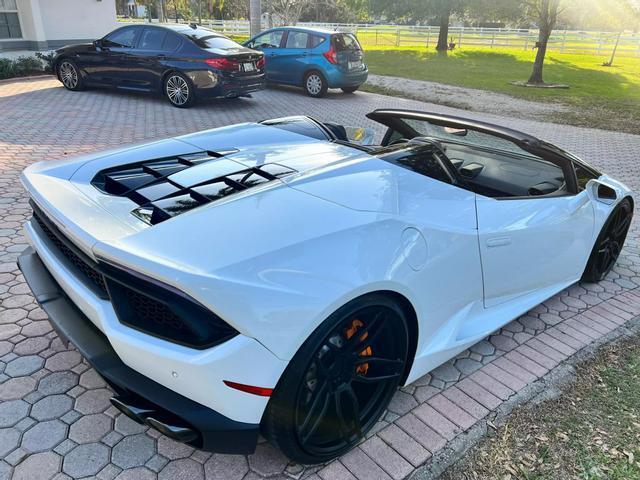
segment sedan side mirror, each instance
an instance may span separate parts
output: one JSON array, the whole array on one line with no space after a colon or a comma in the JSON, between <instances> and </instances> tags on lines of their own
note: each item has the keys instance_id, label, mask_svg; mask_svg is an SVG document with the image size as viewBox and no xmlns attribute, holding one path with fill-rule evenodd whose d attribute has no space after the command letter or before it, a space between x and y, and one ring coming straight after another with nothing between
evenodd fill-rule
<instances>
[{"instance_id":1,"label":"sedan side mirror","mask_svg":"<svg viewBox=\"0 0 640 480\"><path fill-rule=\"evenodd\" d=\"M102 48L103 46L103 44L102 39L96 39L98 40L94 40L93 43L94 47L98 48Z\"/></svg>"}]
</instances>

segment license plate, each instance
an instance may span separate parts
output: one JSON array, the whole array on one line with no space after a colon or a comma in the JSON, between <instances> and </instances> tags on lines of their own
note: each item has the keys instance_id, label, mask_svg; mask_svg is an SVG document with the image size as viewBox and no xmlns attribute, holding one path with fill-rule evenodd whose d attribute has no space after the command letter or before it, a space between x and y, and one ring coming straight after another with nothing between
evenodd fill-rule
<instances>
[{"instance_id":1,"label":"license plate","mask_svg":"<svg viewBox=\"0 0 640 480\"><path fill-rule=\"evenodd\" d=\"M349 70L358 70L362 69L363 65L362 61L350 61L349 60L348 65Z\"/></svg>"},{"instance_id":2,"label":"license plate","mask_svg":"<svg viewBox=\"0 0 640 480\"><path fill-rule=\"evenodd\" d=\"M256 71L256 67L255 67L254 63L243 63L243 70L246 72L251 72Z\"/></svg>"}]
</instances>

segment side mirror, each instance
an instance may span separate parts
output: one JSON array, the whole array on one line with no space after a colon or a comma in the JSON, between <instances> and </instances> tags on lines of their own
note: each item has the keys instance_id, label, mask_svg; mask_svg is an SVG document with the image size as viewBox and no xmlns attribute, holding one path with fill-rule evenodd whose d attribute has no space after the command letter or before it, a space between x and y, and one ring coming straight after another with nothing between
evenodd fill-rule
<instances>
[{"instance_id":1,"label":"side mirror","mask_svg":"<svg viewBox=\"0 0 640 480\"><path fill-rule=\"evenodd\" d=\"M589 180L586 186L586 188L591 194L593 198L599 201L608 205L612 204L616 201L617 197L617 193L615 189L599 181L595 180Z\"/></svg>"},{"instance_id":2,"label":"side mirror","mask_svg":"<svg viewBox=\"0 0 640 480\"><path fill-rule=\"evenodd\" d=\"M96 39L98 40L94 40L93 43L94 47L99 48L101 48L103 45L102 39Z\"/></svg>"}]
</instances>

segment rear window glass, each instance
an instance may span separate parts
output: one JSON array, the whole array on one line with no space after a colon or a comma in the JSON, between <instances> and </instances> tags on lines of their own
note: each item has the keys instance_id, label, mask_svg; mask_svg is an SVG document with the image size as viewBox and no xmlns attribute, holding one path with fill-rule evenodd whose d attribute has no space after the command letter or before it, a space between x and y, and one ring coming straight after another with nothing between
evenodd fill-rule
<instances>
[{"instance_id":1,"label":"rear window glass","mask_svg":"<svg viewBox=\"0 0 640 480\"><path fill-rule=\"evenodd\" d=\"M220 35L210 30L202 29L194 29L190 30L186 30L179 32L194 42L201 48L212 48L221 49L238 48L239 44L228 38Z\"/></svg>"},{"instance_id":2,"label":"rear window glass","mask_svg":"<svg viewBox=\"0 0 640 480\"><path fill-rule=\"evenodd\" d=\"M290 31L288 33L286 44L286 48L302 49L307 47L308 35L306 32Z\"/></svg>"},{"instance_id":3,"label":"rear window glass","mask_svg":"<svg viewBox=\"0 0 640 480\"><path fill-rule=\"evenodd\" d=\"M166 36L162 45L162 50L168 52L175 51L178 47L180 45L181 39L179 36L169 31Z\"/></svg>"},{"instance_id":4,"label":"rear window glass","mask_svg":"<svg viewBox=\"0 0 640 480\"><path fill-rule=\"evenodd\" d=\"M162 46L164 39L166 35L166 31L161 30L156 28L146 28L143 32L140 39L138 48L145 50L160 50Z\"/></svg>"},{"instance_id":5,"label":"rear window glass","mask_svg":"<svg viewBox=\"0 0 640 480\"><path fill-rule=\"evenodd\" d=\"M351 34L338 34L333 36L334 47L338 52L342 51L353 50L361 50L360 45L355 37Z\"/></svg>"},{"instance_id":6,"label":"rear window glass","mask_svg":"<svg viewBox=\"0 0 640 480\"><path fill-rule=\"evenodd\" d=\"M309 48L314 48L324 42L325 38L321 36L311 34L310 37Z\"/></svg>"}]
</instances>

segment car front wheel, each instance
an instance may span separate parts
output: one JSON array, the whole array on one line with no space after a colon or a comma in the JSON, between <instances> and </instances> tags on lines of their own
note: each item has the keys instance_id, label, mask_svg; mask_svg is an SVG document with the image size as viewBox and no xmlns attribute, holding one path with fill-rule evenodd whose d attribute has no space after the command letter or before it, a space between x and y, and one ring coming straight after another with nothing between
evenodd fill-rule
<instances>
[{"instance_id":1,"label":"car front wheel","mask_svg":"<svg viewBox=\"0 0 640 480\"><path fill-rule=\"evenodd\" d=\"M304 87L305 91L309 96L317 98L325 96L328 90L328 86L326 81L323 76L319 72L315 71L311 71L305 75L304 83Z\"/></svg>"},{"instance_id":2,"label":"car front wheel","mask_svg":"<svg viewBox=\"0 0 640 480\"><path fill-rule=\"evenodd\" d=\"M173 106L180 108L187 108L193 105L195 98L194 90L191 82L186 76L178 72L175 72L168 75L164 83L164 93L166 97Z\"/></svg>"},{"instance_id":3,"label":"car front wheel","mask_svg":"<svg viewBox=\"0 0 640 480\"><path fill-rule=\"evenodd\" d=\"M594 246L582 277L582 281L589 282L598 282L604 279L613 268L622 250L633 216L633 207L631 202L628 198L624 198L614 209L605 223L598 237Z\"/></svg>"},{"instance_id":4,"label":"car front wheel","mask_svg":"<svg viewBox=\"0 0 640 480\"><path fill-rule=\"evenodd\" d=\"M408 351L408 332L405 314L397 303L385 295L371 294L348 303L323 322L296 353L279 382L269 402L262 424L265 436L293 460L305 464L319 463L333 459L353 447L375 424L386 409L404 374Z\"/></svg>"},{"instance_id":5,"label":"car front wheel","mask_svg":"<svg viewBox=\"0 0 640 480\"><path fill-rule=\"evenodd\" d=\"M84 88L83 80L79 70L75 63L70 60L62 60L59 64L57 68L59 81L60 80L65 88L72 91L78 91Z\"/></svg>"}]
</instances>

